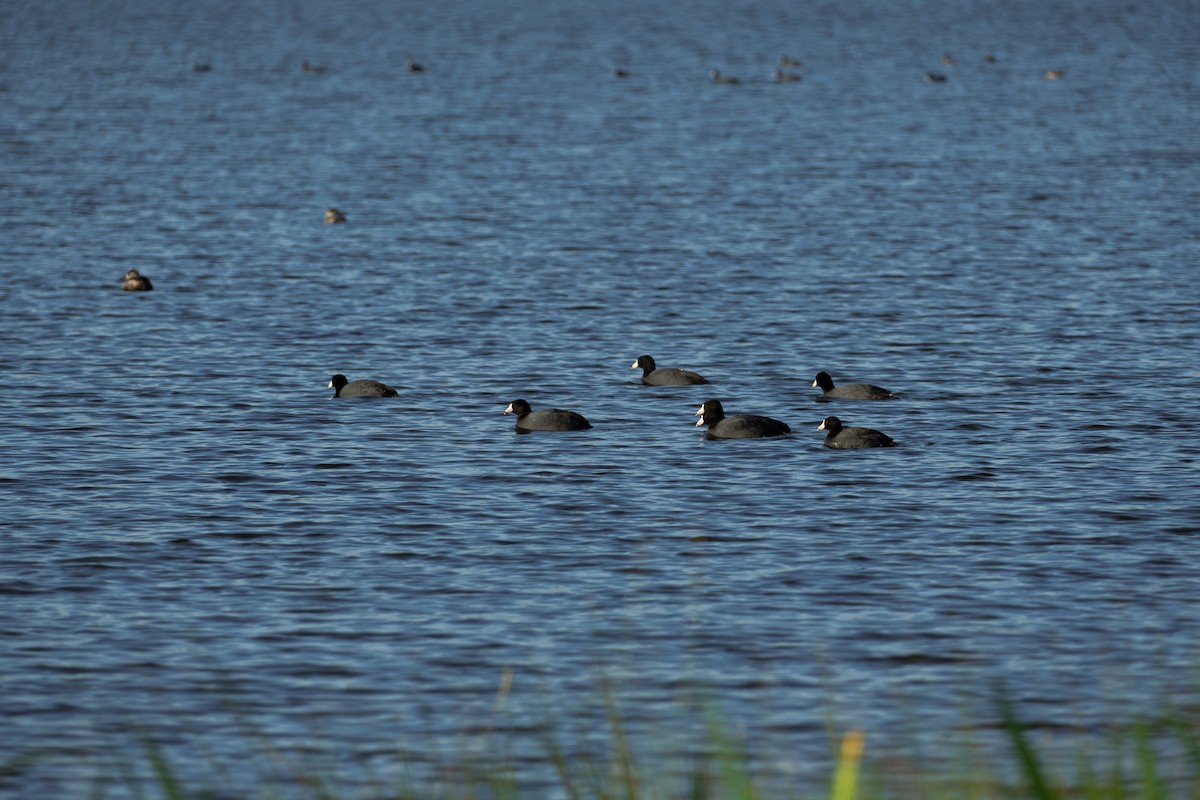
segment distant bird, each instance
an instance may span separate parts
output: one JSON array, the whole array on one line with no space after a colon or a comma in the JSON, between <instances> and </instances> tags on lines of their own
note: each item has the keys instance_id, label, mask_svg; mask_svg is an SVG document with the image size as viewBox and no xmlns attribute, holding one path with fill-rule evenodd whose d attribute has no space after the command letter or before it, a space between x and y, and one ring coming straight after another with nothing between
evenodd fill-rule
<instances>
[{"instance_id":1,"label":"distant bird","mask_svg":"<svg viewBox=\"0 0 1200 800\"><path fill-rule=\"evenodd\" d=\"M347 222L347 216L336 208L330 208L326 210L324 217L324 223L329 224L342 223Z\"/></svg>"},{"instance_id":2,"label":"distant bird","mask_svg":"<svg viewBox=\"0 0 1200 800\"><path fill-rule=\"evenodd\" d=\"M424 71L424 67L420 64L410 59L406 61L406 67L408 72L413 73L418 73Z\"/></svg>"},{"instance_id":3,"label":"distant bird","mask_svg":"<svg viewBox=\"0 0 1200 800\"><path fill-rule=\"evenodd\" d=\"M941 83L946 82L947 78L944 74L933 72L927 72L924 77L924 81L928 83Z\"/></svg>"},{"instance_id":4,"label":"distant bird","mask_svg":"<svg viewBox=\"0 0 1200 800\"><path fill-rule=\"evenodd\" d=\"M742 414L726 417L722 403L715 399L709 399L696 411L696 415L702 418L695 423L696 426L707 426L708 430L706 435L710 438L724 439L743 438L761 438L785 435L791 432L790 427L781 421L760 415Z\"/></svg>"},{"instance_id":5,"label":"distant bird","mask_svg":"<svg viewBox=\"0 0 1200 800\"><path fill-rule=\"evenodd\" d=\"M327 70L324 65L318 65L310 63L308 60L303 60L300 65L302 72L315 73L323 73Z\"/></svg>"},{"instance_id":6,"label":"distant bird","mask_svg":"<svg viewBox=\"0 0 1200 800\"><path fill-rule=\"evenodd\" d=\"M795 59L785 54L778 57L777 62L781 67L785 67L798 68L803 66L803 62L799 59Z\"/></svg>"},{"instance_id":7,"label":"distant bird","mask_svg":"<svg viewBox=\"0 0 1200 800\"><path fill-rule=\"evenodd\" d=\"M192 71L197 72L207 72L212 69L211 64L198 62L194 62L191 66Z\"/></svg>"},{"instance_id":8,"label":"distant bird","mask_svg":"<svg viewBox=\"0 0 1200 800\"><path fill-rule=\"evenodd\" d=\"M989 63L993 63L997 61L996 57L990 51L983 56L985 62Z\"/></svg>"},{"instance_id":9,"label":"distant bird","mask_svg":"<svg viewBox=\"0 0 1200 800\"><path fill-rule=\"evenodd\" d=\"M561 409L541 409L533 411L529 403L521 398L511 402L506 408L504 414L516 414L516 428L520 431L573 431L590 429L592 425L581 415L575 412Z\"/></svg>"},{"instance_id":10,"label":"distant bird","mask_svg":"<svg viewBox=\"0 0 1200 800\"><path fill-rule=\"evenodd\" d=\"M823 371L817 374L811 385L821 389L825 398L861 400L870 400L891 399L895 397L894 393L884 388L867 384L851 384L835 387L830 375Z\"/></svg>"},{"instance_id":11,"label":"distant bird","mask_svg":"<svg viewBox=\"0 0 1200 800\"><path fill-rule=\"evenodd\" d=\"M711 69L709 73L713 83L721 85L731 85L740 83L739 78L722 75L718 69Z\"/></svg>"},{"instance_id":12,"label":"distant bird","mask_svg":"<svg viewBox=\"0 0 1200 800\"><path fill-rule=\"evenodd\" d=\"M772 77L777 83L794 82L798 82L802 80L802 76L798 75L798 74L786 72L782 70L774 70L772 73Z\"/></svg>"},{"instance_id":13,"label":"distant bird","mask_svg":"<svg viewBox=\"0 0 1200 800\"><path fill-rule=\"evenodd\" d=\"M708 380L696 372L675 368L656 368L655 360L650 355L642 355L632 364L631 369L643 369L642 384L656 386L708 384Z\"/></svg>"},{"instance_id":14,"label":"distant bird","mask_svg":"<svg viewBox=\"0 0 1200 800\"><path fill-rule=\"evenodd\" d=\"M393 397L398 396L398 391L394 388L375 380L363 379L350 381L342 374L333 375L327 388L335 389L333 397L338 398L379 397Z\"/></svg>"},{"instance_id":15,"label":"distant bird","mask_svg":"<svg viewBox=\"0 0 1200 800\"><path fill-rule=\"evenodd\" d=\"M943 53L941 57L941 63L944 65L954 65L956 62L953 56L947 53Z\"/></svg>"},{"instance_id":16,"label":"distant bird","mask_svg":"<svg viewBox=\"0 0 1200 800\"><path fill-rule=\"evenodd\" d=\"M1060 70L1048 70L1044 73L1046 80L1058 80L1064 77L1064 71Z\"/></svg>"},{"instance_id":17,"label":"distant bird","mask_svg":"<svg viewBox=\"0 0 1200 800\"><path fill-rule=\"evenodd\" d=\"M892 438L876 430L863 427L844 427L838 417L832 416L824 419L817 429L826 431L824 445L829 448L836 449L858 449L878 447L891 447L896 444Z\"/></svg>"},{"instance_id":18,"label":"distant bird","mask_svg":"<svg viewBox=\"0 0 1200 800\"><path fill-rule=\"evenodd\" d=\"M629 72L620 66L616 66L613 71L615 77L619 78L623 78L629 76Z\"/></svg>"},{"instance_id":19,"label":"distant bird","mask_svg":"<svg viewBox=\"0 0 1200 800\"><path fill-rule=\"evenodd\" d=\"M123 275L123 285L122 287L124 291L152 291L153 287L150 279L140 274L137 269L132 269Z\"/></svg>"}]
</instances>

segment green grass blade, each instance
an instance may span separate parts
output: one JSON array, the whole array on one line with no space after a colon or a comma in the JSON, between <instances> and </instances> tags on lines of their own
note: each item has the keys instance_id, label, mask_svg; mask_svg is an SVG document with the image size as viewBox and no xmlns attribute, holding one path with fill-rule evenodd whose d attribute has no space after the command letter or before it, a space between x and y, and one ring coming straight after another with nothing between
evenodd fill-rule
<instances>
[{"instance_id":1,"label":"green grass blade","mask_svg":"<svg viewBox=\"0 0 1200 800\"><path fill-rule=\"evenodd\" d=\"M623 721L616 706L616 702L611 692L606 692L605 697L606 705L614 741L614 756L617 760L627 800L637 800L638 794L638 787L633 760L625 730Z\"/></svg>"},{"instance_id":2,"label":"green grass blade","mask_svg":"<svg viewBox=\"0 0 1200 800\"><path fill-rule=\"evenodd\" d=\"M184 795L181 788L160 748L149 737L143 737L143 744L151 765L165 796L169 800L184 800Z\"/></svg>"},{"instance_id":3,"label":"green grass blade","mask_svg":"<svg viewBox=\"0 0 1200 800\"><path fill-rule=\"evenodd\" d=\"M1029 786L1032 796L1038 800L1056 800L1045 779L1035 754L1025 734L1024 726L1018 720L1012 703L1002 694L998 699L1004 727L1008 733Z\"/></svg>"},{"instance_id":4,"label":"green grass blade","mask_svg":"<svg viewBox=\"0 0 1200 800\"><path fill-rule=\"evenodd\" d=\"M755 794L749 766L749 757L744 748L739 747L733 738L725 732L726 728L714 717L710 716L707 726L710 740L716 748L717 764L723 789L721 796L739 800L753 800Z\"/></svg>"},{"instance_id":5,"label":"green grass blade","mask_svg":"<svg viewBox=\"0 0 1200 800\"><path fill-rule=\"evenodd\" d=\"M1158 775L1156 753L1152 743L1152 736L1148 725L1139 725L1135 733L1135 749L1143 800L1167 800L1167 792Z\"/></svg>"},{"instance_id":6,"label":"green grass blade","mask_svg":"<svg viewBox=\"0 0 1200 800\"><path fill-rule=\"evenodd\" d=\"M832 795L832 800L856 800L859 771L859 767L865 744L865 735L860 731L848 731L842 740L835 772Z\"/></svg>"}]
</instances>

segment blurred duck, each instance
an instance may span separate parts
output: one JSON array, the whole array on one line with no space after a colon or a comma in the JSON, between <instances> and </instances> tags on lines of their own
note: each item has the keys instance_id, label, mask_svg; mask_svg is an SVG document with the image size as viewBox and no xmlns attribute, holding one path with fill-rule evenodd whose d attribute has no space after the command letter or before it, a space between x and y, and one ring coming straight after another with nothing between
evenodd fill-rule
<instances>
[{"instance_id":1,"label":"blurred duck","mask_svg":"<svg viewBox=\"0 0 1200 800\"><path fill-rule=\"evenodd\" d=\"M123 275L123 285L122 287L124 291L149 291L153 289L152 284L148 277L142 276L136 269L132 269Z\"/></svg>"}]
</instances>

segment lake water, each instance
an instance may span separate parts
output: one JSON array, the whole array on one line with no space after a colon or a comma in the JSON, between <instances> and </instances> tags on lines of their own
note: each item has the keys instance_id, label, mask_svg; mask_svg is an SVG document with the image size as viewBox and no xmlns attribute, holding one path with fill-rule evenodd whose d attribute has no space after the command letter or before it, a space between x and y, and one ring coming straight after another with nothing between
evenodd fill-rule
<instances>
[{"instance_id":1,"label":"lake water","mask_svg":"<svg viewBox=\"0 0 1200 800\"><path fill-rule=\"evenodd\" d=\"M1193 694L1200 655L1200 132L1200 6L1193 2L688 2L219 2L38 2L0 8L0 152L4 200L0 430L0 763L33 755L0 781L12 797L121 796L146 769L137 737L156 740L189 783L246 797L272 762L245 754L260 738L286 756L328 765L340 788L379 785L470 749L476 732L508 729L518 760L537 759L540 722L605 741L604 693L615 696L640 749L682 754L705 737L695 721L715 711L766 764L799 782L828 769L827 719L869 732L868 751L992 723L994 687L1003 682L1030 724L1068 737ZM692 423L705 398L787 421L795 433L775 440L707 441ZM516 435L503 407L516 398L582 412L595 426L585 433ZM827 451L816 425L829 413L892 435L894 450ZM899 391L893 402L823 404L810 383L817 370ZM628 365L640 354L706 374L711 387L644 388ZM325 386L334 372L396 385L398 399L332 401ZM775 84L770 75L781 53L804 59L801 82ZM134 266L155 282L151 293L122 293L119 277ZM322 224L331 205L348 214L347 225ZM712 84L713 67L741 83Z\"/></svg>"}]
</instances>

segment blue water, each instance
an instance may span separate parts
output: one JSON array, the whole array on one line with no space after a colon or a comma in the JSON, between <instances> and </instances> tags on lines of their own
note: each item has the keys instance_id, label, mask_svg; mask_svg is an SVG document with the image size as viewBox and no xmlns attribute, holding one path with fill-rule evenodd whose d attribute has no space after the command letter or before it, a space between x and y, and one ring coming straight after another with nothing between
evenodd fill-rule
<instances>
[{"instance_id":1,"label":"blue water","mask_svg":"<svg viewBox=\"0 0 1200 800\"><path fill-rule=\"evenodd\" d=\"M677 756L704 744L702 720L715 711L771 769L799 783L827 770L826 720L869 731L869 754L991 725L995 685L1005 684L1028 722L1068 737L1194 693L1200 635L1200 302L1200 8L1195 3L955 2L480 2L38 2L0 7L0 206L4 210L0 427L0 763L19 764L0 783L12 797L122 796L148 770L138 737L155 740L189 783L245 797L275 774L258 741L357 792L459 757L487 730L507 730L518 760L538 758L541 723L606 742L605 691L617 698L639 752ZM795 433L779 440L706 441L693 412L708 397L787 421ZM595 426L585 433L517 435L503 409L514 398L582 412ZM815 426L828 414L891 434L895 450L825 450ZM900 392L887 403L821 403L810 383L818 370ZM709 387L643 388L628 365L641 353L709 376ZM398 386L396 399L334 402L325 386L335 371ZM779 54L803 58L801 83L771 83ZM118 279L133 266L154 280L153 293L122 293ZM742 79L732 87L709 82L710 68ZM331 205L348 214L347 225L322 224Z\"/></svg>"}]
</instances>

